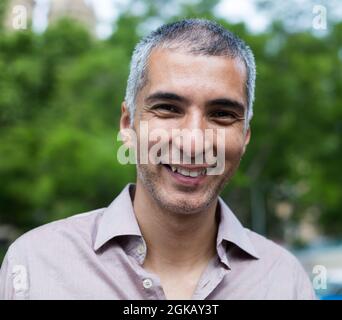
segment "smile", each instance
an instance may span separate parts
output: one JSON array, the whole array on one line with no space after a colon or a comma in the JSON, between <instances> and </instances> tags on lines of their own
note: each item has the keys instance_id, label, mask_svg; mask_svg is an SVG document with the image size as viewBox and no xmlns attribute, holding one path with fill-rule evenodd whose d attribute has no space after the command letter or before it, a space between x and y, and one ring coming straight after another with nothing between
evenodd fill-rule
<instances>
[{"instance_id":1,"label":"smile","mask_svg":"<svg viewBox=\"0 0 342 320\"><path fill-rule=\"evenodd\" d=\"M207 168L199 169L192 169L184 168L176 166L170 165L165 165L170 167L172 171L180 174L187 177L196 177L202 175L206 175Z\"/></svg>"},{"instance_id":2,"label":"smile","mask_svg":"<svg viewBox=\"0 0 342 320\"><path fill-rule=\"evenodd\" d=\"M205 180L207 176L206 171L207 173L207 168L202 166L203 167L189 166L182 166L176 165L162 164L162 165L168 172L172 177L174 179L178 182L177 183L183 184L191 186L199 185L201 183Z\"/></svg>"}]
</instances>

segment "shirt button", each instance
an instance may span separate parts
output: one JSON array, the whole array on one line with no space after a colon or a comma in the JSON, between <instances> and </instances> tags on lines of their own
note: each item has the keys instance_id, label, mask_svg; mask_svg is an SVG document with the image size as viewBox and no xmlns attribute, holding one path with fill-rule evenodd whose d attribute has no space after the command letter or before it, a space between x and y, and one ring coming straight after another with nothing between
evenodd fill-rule
<instances>
[{"instance_id":1,"label":"shirt button","mask_svg":"<svg viewBox=\"0 0 342 320\"><path fill-rule=\"evenodd\" d=\"M145 252L145 248L144 244L140 244L137 248L138 255L139 254L144 254Z\"/></svg>"},{"instance_id":2,"label":"shirt button","mask_svg":"<svg viewBox=\"0 0 342 320\"><path fill-rule=\"evenodd\" d=\"M143 285L145 289L148 289L152 287L153 283L151 279L147 278L143 280Z\"/></svg>"}]
</instances>

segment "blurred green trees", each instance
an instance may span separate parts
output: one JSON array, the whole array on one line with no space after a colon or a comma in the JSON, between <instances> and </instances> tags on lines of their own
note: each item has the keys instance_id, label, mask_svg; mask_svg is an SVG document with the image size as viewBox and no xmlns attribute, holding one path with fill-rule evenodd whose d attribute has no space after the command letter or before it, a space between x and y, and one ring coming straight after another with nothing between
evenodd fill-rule
<instances>
[{"instance_id":1,"label":"blurred green trees","mask_svg":"<svg viewBox=\"0 0 342 320\"><path fill-rule=\"evenodd\" d=\"M0 188L0 223L7 223L15 225L25 230L46 222L96 207L106 206L128 181L134 181L134 167L121 168L116 160L118 120L126 82L129 62L129 55L122 46L94 40L79 26L71 21L65 20L48 29L42 36L30 32L2 33L0 42L0 121L1 125L0 164L1 183Z\"/></svg>"},{"instance_id":2,"label":"blurred green trees","mask_svg":"<svg viewBox=\"0 0 342 320\"><path fill-rule=\"evenodd\" d=\"M24 231L47 222L81 212L108 205L127 183L135 180L135 166L121 166L116 159L118 122L128 74L130 56L141 31L140 27L147 17L129 15L126 11L119 19L115 33L107 40L94 39L76 23L66 20L50 27L41 35L30 31L10 32L0 31L0 224L14 225ZM289 204L291 209L286 219L295 225L308 216L312 216L323 232L334 235L342 232L341 172L342 90L342 23L333 25L325 36L317 36L306 32L288 33L281 23L274 23L268 31L261 34L251 34L242 24L230 25L220 18L220 23L238 34L249 43L256 55L258 71L255 110L255 115L252 121L252 139L239 171L224 193L237 213L245 223L268 235L282 237L282 217L279 213L279 203ZM196 15L214 18L210 11L197 13L193 7L186 6L180 16Z\"/></svg>"}]
</instances>

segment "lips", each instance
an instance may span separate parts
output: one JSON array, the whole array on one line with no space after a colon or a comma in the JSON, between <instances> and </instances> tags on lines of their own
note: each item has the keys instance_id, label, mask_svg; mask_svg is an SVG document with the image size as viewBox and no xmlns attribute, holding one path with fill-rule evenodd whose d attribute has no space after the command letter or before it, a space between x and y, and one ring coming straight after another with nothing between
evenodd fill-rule
<instances>
[{"instance_id":1,"label":"lips","mask_svg":"<svg viewBox=\"0 0 342 320\"><path fill-rule=\"evenodd\" d=\"M161 164L176 181L177 183L189 186L196 186L202 183L202 181L206 179L207 175L206 174L206 167L189 167L177 166L166 164Z\"/></svg>"},{"instance_id":2,"label":"lips","mask_svg":"<svg viewBox=\"0 0 342 320\"><path fill-rule=\"evenodd\" d=\"M170 165L166 165L170 167L172 171L180 174L187 177L197 177L201 175L206 175L207 169L205 168L197 168L199 169L193 168L187 168L178 166Z\"/></svg>"}]
</instances>

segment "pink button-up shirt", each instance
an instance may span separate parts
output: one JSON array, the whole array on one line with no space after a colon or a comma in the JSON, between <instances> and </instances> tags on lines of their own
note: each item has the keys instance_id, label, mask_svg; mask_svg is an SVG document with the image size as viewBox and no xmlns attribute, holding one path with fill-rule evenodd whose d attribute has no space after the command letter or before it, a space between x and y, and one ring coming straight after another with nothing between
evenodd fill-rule
<instances>
[{"instance_id":1,"label":"pink button-up shirt","mask_svg":"<svg viewBox=\"0 0 342 320\"><path fill-rule=\"evenodd\" d=\"M144 269L143 264L147 250L145 242L134 213L130 189L135 185L129 183L109 207L77 215L41 226L23 235L11 245L3 262L0 274L0 299L165 299L165 295L158 276ZM295 257L277 244L243 227L223 200L219 197L220 219L217 237L216 255L210 262L201 276L193 295L192 299L314 299L315 295L308 277Z\"/></svg>"}]
</instances>

